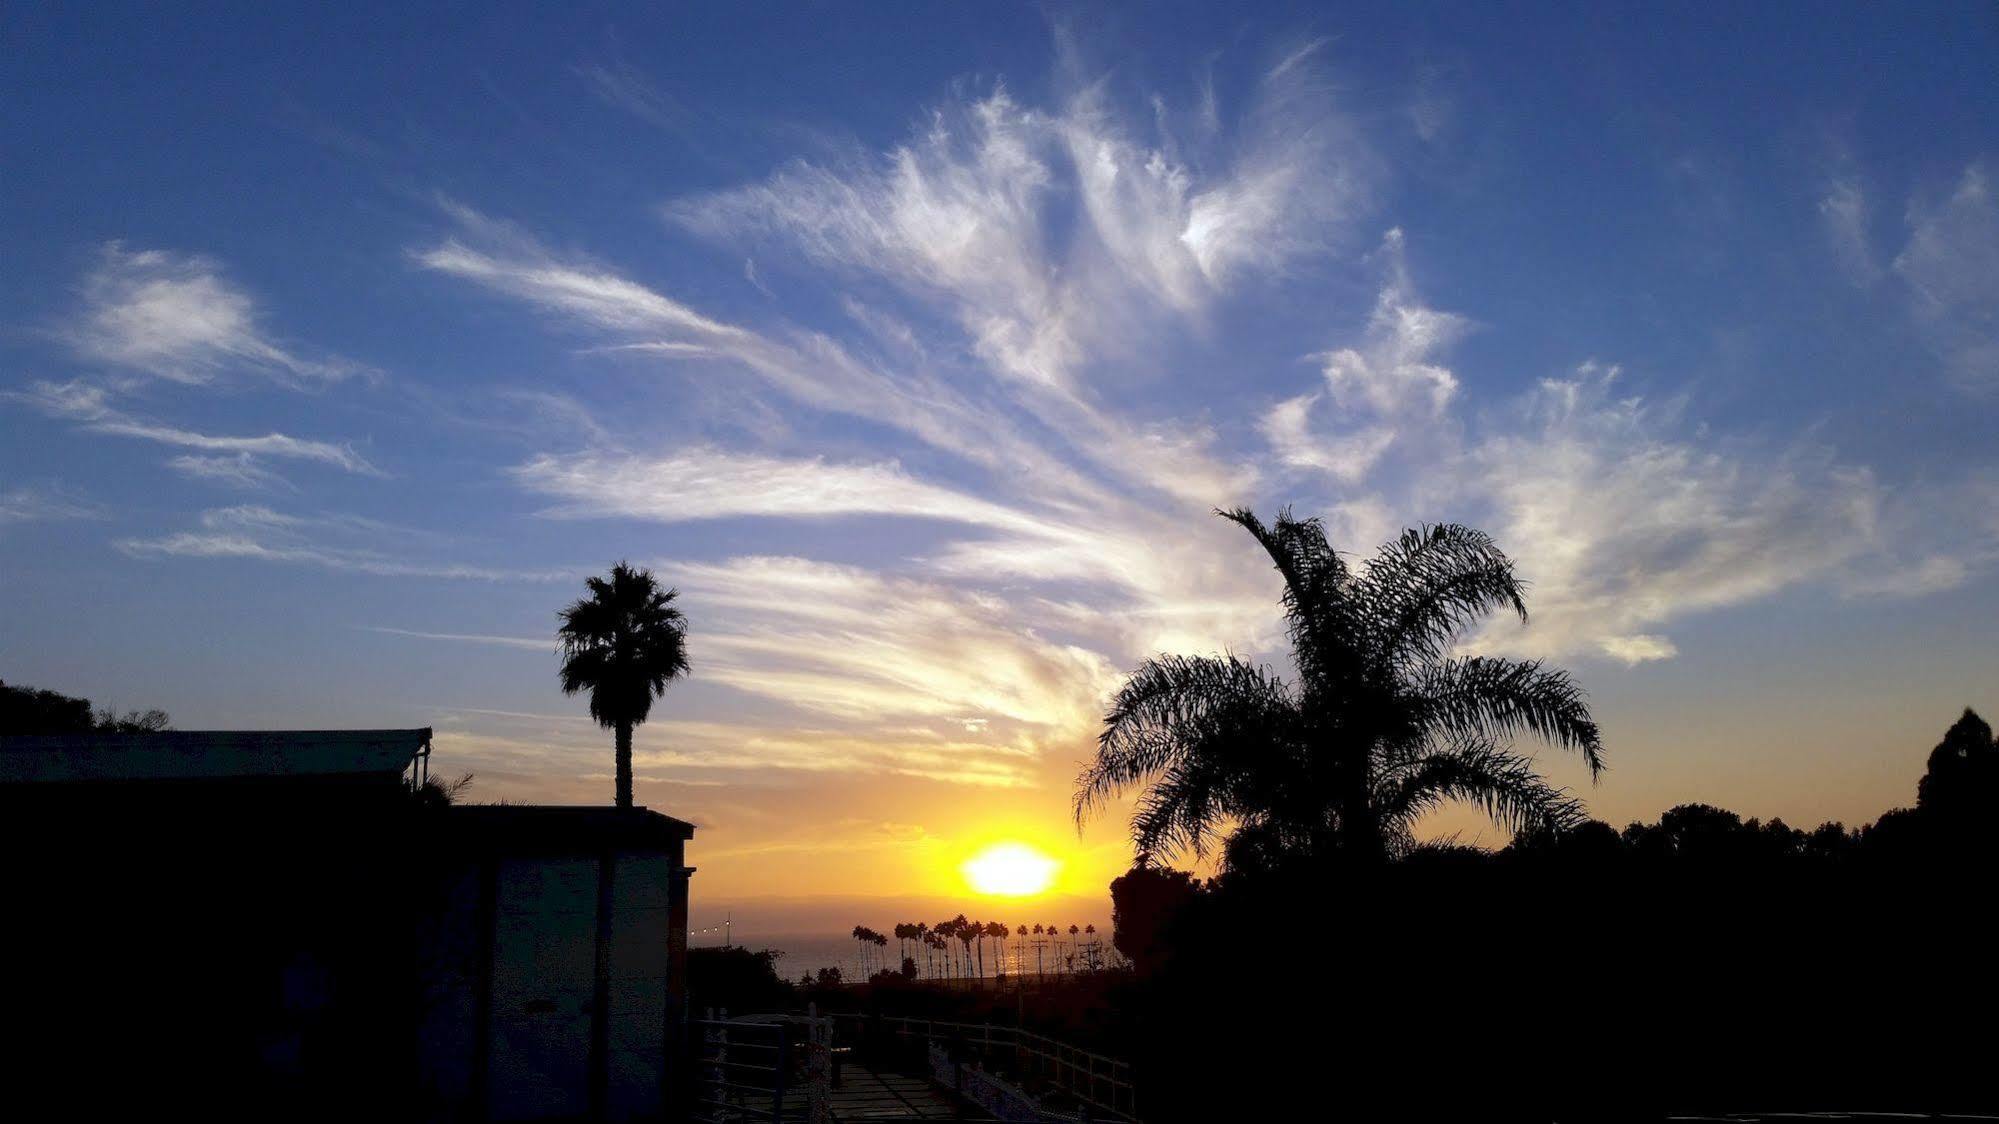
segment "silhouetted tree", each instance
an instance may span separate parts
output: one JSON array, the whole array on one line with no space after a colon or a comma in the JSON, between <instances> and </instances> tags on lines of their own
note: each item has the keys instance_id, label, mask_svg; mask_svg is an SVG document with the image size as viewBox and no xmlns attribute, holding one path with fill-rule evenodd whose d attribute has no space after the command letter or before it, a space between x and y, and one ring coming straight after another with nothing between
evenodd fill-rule
<instances>
[{"instance_id":1,"label":"silhouetted tree","mask_svg":"<svg viewBox=\"0 0 1999 1124\"><path fill-rule=\"evenodd\" d=\"M776 950L753 951L738 945L689 949L687 957L687 984L690 1008L697 1011L719 1008L737 1012L787 1009L795 1000L790 982L779 977L775 963L785 954ZM808 987L815 983L812 974L807 971L798 982Z\"/></svg>"},{"instance_id":2,"label":"silhouetted tree","mask_svg":"<svg viewBox=\"0 0 1999 1124\"><path fill-rule=\"evenodd\" d=\"M632 727L646 721L653 701L662 695L669 682L687 672L684 617L672 604L678 591L660 588L651 571L621 562L613 566L608 578L586 578L591 595L561 610L558 640L562 662L560 677L564 694L590 691L590 714L600 725L616 731L616 805L621 808L632 808Z\"/></svg>"},{"instance_id":3,"label":"silhouetted tree","mask_svg":"<svg viewBox=\"0 0 1999 1124\"><path fill-rule=\"evenodd\" d=\"M1141 861L1185 849L1202 856L1224 825L1237 824L1224 855L1231 869L1266 867L1298 854L1374 862L1412 845L1411 826L1421 815L1449 801L1472 801L1505 827L1570 826L1583 820L1579 803L1541 778L1531 759L1508 750L1510 739L1525 733L1581 754L1594 776L1602 767L1600 739L1582 692L1563 671L1532 661L1450 655L1460 633L1493 610L1508 609L1526 619L1523 589L1510 560L1481 532L1450 524L1407 531L1356 571L1330 547L1320 523L1283 514L1268 528L1246 509L1222 513L1262 544L1284 580L1283 604L1299 680L1295 686L1235 657L1159 656L1141 665L1114 698L1094 761L1079 779L1074 808L1080 824L1105 801L1133 787L1145 787L1131 826Z\"/></svg>"},{"instance_id":4,"label":"silhouetted tree","mask_svg":"<svg viewBox=\"0 0 1999 1124\"><path fill-rule=\"evenodd\" d=\"M961 914L952 921L953 933L963 946L965 973L970 976L973 968L972 953L973 942L982 935L982 929L975 923L968 920L965 915Z\"/></svg>"},{"instance_id":5,"label":"silhouetted tree","mask_svg":"<svg viewBox=\"0 0 1999 1124\"><path fill-rule=\"evenodd\" d=\"M1852 851L1852 837L1840 822L1828 822L1822 824L1805 837L1802 847L1802 853L1809 857L1826 860L1844 858Z\"/></svg>"},{"instance_id":6,"label":"silhouetted tree","mask_svg":"<svg viewBox=\"0 0 1999 1124\"><path fill-rule=\"evenodd\" d=\"M964 921L963 914L955 919L947 919L934 924L932 931L940 940L939 946L945 958L945 975L955 974L956 970L953 963L954 952L949 942L958 935L959 927Z\"/></svg>"},{"instance_id":7,"label":"silhouetted tree","mask_svg":"<svg viewBox=\"0 0 1999 1124\"><path fill-rule=\"evenodd\" d=\"M12 686L0 680L0 735L46 735L88 733L152 733L171 729L169 716L164 710L129 711L121 715L108 708L94 710L89 699L67 696L54 691Z\"/></svg>"},{"instance_id":8,"label":"silhouetted tree","mask_svg":"<svg viewBox=\"0 0 1999 1124\"><path fill-rule=\"evenodd\" d=\"M1920 811L1952 822L1999 811L1999 743L1995 743L1992 727L1968 707L1928 756L1925 775L1919 781L1917 806Z\"/></svg>"}]
</instances>

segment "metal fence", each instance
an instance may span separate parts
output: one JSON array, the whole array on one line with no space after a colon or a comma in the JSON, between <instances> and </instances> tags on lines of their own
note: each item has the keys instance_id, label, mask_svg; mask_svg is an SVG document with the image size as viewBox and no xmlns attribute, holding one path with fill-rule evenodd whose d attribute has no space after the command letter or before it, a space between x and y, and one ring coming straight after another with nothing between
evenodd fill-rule
<instances>
[{"instance_id":1,"label":"metal fence","mask_svg":"<svg viewBox=\"0 0 1999 1124\"><path fill-rule=\"evenodd\" d=\"M905 1042L952 1046L968 1051L985 1065L1013 1076L1017 1080L1056 1089L1088 1107L1090 1119L1136 1123L1136 1101L1131 1066L1125 1061L1086 1051L1052 1038L1016 1027L893 1016L834 1015L863 1037L872 1029Z\"/></svg>"},{"instance_id":2,"label":"metal fence","mask_svg":"<svg viewBox=\"0 0 1999 1124\"><path fill-rule=\"evenodd\" d=\"M831 1020L810 1015L757 1015L734 1018L711 1010L705 1018L690 1020L695 1078L690 1117L700 1124L830 1124L829 1094Z\"/></svg>"}]
</instances>

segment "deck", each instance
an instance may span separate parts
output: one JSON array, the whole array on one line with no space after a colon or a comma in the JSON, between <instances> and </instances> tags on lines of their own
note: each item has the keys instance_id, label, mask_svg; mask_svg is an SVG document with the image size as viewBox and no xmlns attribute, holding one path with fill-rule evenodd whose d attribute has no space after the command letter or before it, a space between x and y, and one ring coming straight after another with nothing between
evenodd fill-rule
<instances>
[{"instance_id":1,"label":"deck","mask_svg":"<svg viewBox=\"0 0 1999 1124\"><path fill-rule=\"evenodd\" d=\"M924 1078L894 1073L879 1073L849 1062L843 1068L841 1086L831 1090L829 1099L832 1116L835 1122L922 1119L993 1119L972 1106L958 1107L953 1097Z\"/></svg>"}]
</instances>

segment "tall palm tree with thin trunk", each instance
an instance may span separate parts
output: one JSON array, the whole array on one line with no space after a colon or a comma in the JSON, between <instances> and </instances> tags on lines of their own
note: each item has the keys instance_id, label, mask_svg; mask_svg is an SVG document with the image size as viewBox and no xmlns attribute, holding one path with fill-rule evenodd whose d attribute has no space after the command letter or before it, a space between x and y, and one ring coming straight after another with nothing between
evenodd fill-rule
<instances>
[{"instance_id":1,"label":"tall palm tree with thin trunk","mask_svg":"<svg viewBox=\"0 0 1999 1124\"><path fill-rule=\"evenodd\" d=\"M1456 654L1464 631L1496 609L1526 617L1524 587L1508 557L1482 532L1450 524L1408 530L1357 567L1329 546L1321 523L1283 513L1268 527L1246 509L1218 513L1246 530L1266 552L1283 579L1282 603L1297 674L1296 683L1234 657L1159 656L1143 663L1114 697L1094 761L1080 776L1074 805L1079 823L1116 794L1143 787L1131 827L1140 862L1185 850L1201 856L1220 840L1226 867L1250 870L1304 856L1370 865L1413 847L1412 826L1422 814L1451 801L1473 802L1505 828L1568 827L1584 819L1580 802L1541 778L1531 759L1510 750L1514 737L1526 734L1581 756L1595 778L1603 766L1600 738L1583 693L1564 671L1533 661Z\"/></svg>"},{"instance_id":2,"label":"tall palm tree with thin trunk","mask_svg":"<svg viewBox=\"0 0 1999 1124\"><path fill-rule=\"evenodd\" d=\"M673 604L678 591L661 588L651 571L619 562L612 567L608 578L590 577L585 580L591 595L561 610L558 640L561 685L565 694L590 691L590 715L602 726L615 730L616 805L623 810L633 807L632 729L647 720L653 701L662 695L670 682L689 671L685 648L686 623Z\"/></svg>"},{"instance_id":3,"label":"tall palm tree with thin trunk","mask_svg":"<svg viewBox=\"0 0 1999 1124\"><path fill-rule=\"evenodd\" d=\"M976 923L970 921L961 913L954 921L954 934L963 946L964 975L971 976L973 967L972 950L974 942L981 931Z\"/></svg>"},{"instance_id":4,"label":"tall palm tree with thin trunk","mask_svg":"<svg viewBox=\"0 0 1999 1124\"><path fill-rule=\"evenodd\" d=\"M949 942L956 936L956 921L948 919L938 922L933 928L933 932L941 939L940 947L944 960L944 970L946 975L955 974L956 970L953 960L953 951Z\"/></svg>"}]
</instances>

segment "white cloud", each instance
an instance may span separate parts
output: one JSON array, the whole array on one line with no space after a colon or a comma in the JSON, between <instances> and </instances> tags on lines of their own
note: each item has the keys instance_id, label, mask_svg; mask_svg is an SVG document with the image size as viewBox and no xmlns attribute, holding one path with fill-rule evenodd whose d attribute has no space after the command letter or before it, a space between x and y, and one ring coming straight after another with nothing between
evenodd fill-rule
<instances>
[{"instance_id":1,"label":"white cloud","mask_svg":"<svg viewBox=\"0 0 1999 1124\"><path fill-rule=\"evenodd\" d=\"M1999 202L1983 165L1969 166L1945 199L1932 203L1913 202L1909 209L1910 240L1892 264L1895 271L1912 289L1917 316L1955 380L1968 389L1987 391L1999 388Z\"/></svg>"},{"instance_id":2,"label":"white cloud","mask_svg":"<svg viewBox=\"0 0 1999 1124\"><path fill-rule=\"evenodd\" d=\"M1387 528L1446 514L1490 530L1533 585L1529 628L1498 625L1479 635L1473 646L1544 656L1605 655L1629 664L1671 658L1679 649L1656 629L1693 613L1743 604L1807 582L1853 589L1860 573L1888 567L1898 588L1932 585L1954 574L1955 556L1909 571L1896 562L1897 538L1883 532L1887 494L1865 469L1841 464L1829 451L1806 443L1784 448L1722 438L1683 423L1684 402L1655 403L1617 392L1618 370L1587 363L1570 376L1547 379L1508 407L1461 420L1453 410L1459 382L1434 353L1464 331L1463 320L1427 308L1417 299L1392 238L1390 274L1360 347L1333 353L1326 370L1327 390L1279 402L1262 420L1263 434L1285 464L1321 471L1342 485L1374 489L1369 499L1342 501L1343 520L1378 537ZM1382 472L1382 459L1396 441L1424 441L1423 456L1399 459L1395 475ZM1312 428L1312 411L1327 405L1343 424ZM1355 537L1357 547L1379 538Z\"/></svg>"},{"instance_id":3,"label":"white cloud","mask_svg":"<svg viewBox=\"0 0 1999 1124\"><path fill-rule=\"evenodd\" d=\"M1647 634L1606 637L1599 641L1599 647L1606 654L1631 666L1650 661L1669 659L1678 654L1678 649L1670 640L1662 636Z\"/></svg>"},{"instance_id":4,"label":"white cloud","mask_svg":"<svg viewBox=\"0 0 1999 1124\"><path fill-rule=\"evenodd\" d=\"M367 519L348 516L294 516L259 505L242 505L203 511L198 529L152 538L127 538L114 543L120 551L135 557L231 558L313 566L323 569L390 577L410 577L454 580L547 582L578 579L582 568L537 571L488 567L413 557L408 545L436 538L429 533L408 531Z\"/></svg>"},{"instance_id":5,"label":"white cloud","mask_svg":"<svg viewBox=\"0 0 1999 1124\"><path fill-rule=\"evenodd\" d=\"M219 264L208 258L156 250L129 251L115 241L102 248L97 265L86 275L82 287L83 307L64 333L81 356L179 382L201 383L229 370L251 371L291 385L318 385L369 372L365 367L337 358L306 358L276 343L261 330L254 300L225 277Z\"/></svg>"},{"instance_id":6,"label":"white cloud","mask_svg":"<svg viewBox=\"0 0 1999 1124\"><path fill-rule=\"evenodd\" d=\"M23 485L0 491L0 526L27 522L64 521L103 518L104 512L99 505L58 485Z\"/></svg>"},{"instance_id":7,"label":"white cloud","mask_svg":"<svg viewBox=\"0 0 1999 1124\"><path fill-rule=\"evenodd\" d=\"M1388 274L1359 345L1322 354L1326 391L1281 400L1262 417L1259 428L1281 462L1291 467L1321 470L1349 484L1363 479L1400 438L1427 438L1438 429L1459 390L1458 378L1435 360L1470 328L1463 318L1427 307L1416 295L1407 270L1403 233L1396 229L1389 231L1377 256ZM1312 417L1323 397L1335 415L1331 427L1316 428Z\"/></svg>"},{"instance_id":8,"label":"white cloud","mask_svg":"<svg viewBox=\"0 0 1999 1124\"><path fill-rule=\"evenodd\" d=\"M619 58L606 63L579 65L573 69L587 84L594 94L606 103L659 127L675 133L685 133L692 118L686 107L659 87L639 69Z\"/></svg>"},{"instance_id":9,"label":"white cloud","mask_svg":"<svg viewBox=\"0 0 1999 1124\"><path fill-rule=\"evenodd\" d=\"M973 352L1007 384L1014 404L1063 438L1073 451L1130 486L1159 489L1208 505L1242 499L1255 484L1254 469L1217 458L1205 428L1135 420L1101 406L1085 374L1092 362L1169 331L1200 331L1206 309L1244 277L1277 275L1296 259L1321 250L1361 206L1371 158L1303 59L1273 72L1229 147L1196 164L1180 158L1176 137L1146 143L1110 108L1103 84L1085 86L1057 110L1028 108L1001 87L981 99L952 101L932 112L925 130L878 158L860 157L838 167L798 162L759 184L667 204L668 219L718 242L776 240L843 274L880 279L956 319Z\"/></svg>"},{"instance_id":10,"label":"white cloud","mask_svg":"<svg viewBox=\"0 0 1999 1124\"><path fill-rule=\"evenodd\" d=\"M1045 529L1034 518L991 502L912 478L896 462L841 464L818 458L792 460L696 447L655 458L590 453L539 456L512 470L527 489L566 501L548 514L571 516L616 516L675 522L742 516L821 518L875 514L939 520L1030 532Z\"/></svg>"},{"instance_id":11,"label":"white cloud","mask_svg":"<svg viewBox=\"0 0 1999 1124\"><path fill-rule=\"evenodd\" d=\"M1864 188L1856 178L1844 177L1830 182L1819 202L1818 210L1836 261L1849 279L1857 285L1867 286L1878 280L1882 272L1875 260L1868 233L1868 205Z\"/></svg>"},{"instance_id":12,"label":"white cloud","mask_svg":"<svg viewBox=\"0 0 1999 1124\"><path fill-rule=\"evenodd\" d=\"M925 581L889 577L867 570L797 558L738 558L722 564L674 563L661 567L716 624L690 638L691 656L702 663L704 677L799 707L846 718L964 720L967 716L1005 722L1012 730L1081 743L1099 718L1104 697L1117 680L1116 667L1097 652L1044 639L1017 622L1019 614L1006 600Z\"/></svg>"},{"instance_id":13,"label":"white cloud","mask_svg":"<svg viewBox=\"0 0 1999 1124\"><path fill-rule=\"evenodd\" d=\"M1000 468L1070 492L1089 490L1075 473L1024 436L1004 414L926 373L907 373L859 357L828 335L800 330L776 338L710 318L647 287L590 263L560 260L520 232L461 207L446 208L480 249L453 241L414 256L420 264L508 294L583 327L618 338L628 354L678 359L696 356L725 358L742 366L797 403L816 410L853 416L899 429L932 446L990 468ZM681 339L659 339L661 332L675 332Z\"/></svg>"},{"instance_id":14,"label":"white cloud","mask_svg":"<svg viewBox=\"0 0 1999 1124\"><path fill-rule=\"evenodd\" d=\"M246 490L290 486L283 477L259 464L250 452L238 452L231 455L183 455L170 458L166 463L168 467L187 477Z\"/></svg>"},{"instance_id":15,"label":"white cloud","mask_svg":"<svg viewBox=\"0 0 1999 1124\"><path fill-rule=\"evenodd\" d=\"M1281 401L1271 408L1260 421L1259 428L1281 462L1289 466L1323 471L1344 482L1354 482L1364 478L1395 441L1396 432L1387 426L1370 426L1345 434L1322 434L1314 430L1311 415L1322 396L1318 394L1307 394Z\"/></svg>"},{"instance_id":16,"label":"white cloud","mask_svg":"<svg viewBox=\"0 0 1999 1124\"><path fill-rule=\"evenodd\" d=\"M1487 632L1486 643L1537 654L1565 654L1597 647L1625 660L1670 656L1671 642L1646 630L1691 613L1742 604L1799 584L1827 579L1884 548L1877 534L1883 495L1869 471L1841 465L1825 450L1808 446L1772 450L1715 441L1696 444L1679 434L1676 405L1654 406L1637 397L1617 397L1615 369L1587 365L1570 378L1549 379L1464 452L1462 483L1491 531L1533 583L1533 625L1520 633L1504 627Z\"/></svg>"},{"instance_id":17,"label":"white cloud","mask_svg":"<svg viewBox=\"0 0 1999 1124\"><path fill-rule=\"evenodd\" d=\"M416 261L425 268L474 281L605 329L635 331L679 331L707 339L741 338L743 331L710 319L643 286L608 271L517 259L502 259L452 240L416 254Z\"/></svg>"},{"instance_id":18,"label":"white cloud","mask_svg":"<svg viewBox=\"0 0 1999 1124\"><path fill-rule=\"evenodd\" d=\"M89 432L127 437L212 453L227 454L250 467L252 474L260 470L252 458L265 457L300 460L330 465L354 473L377 476L385 475L348 446L273 433L257 436L223 436L206 434L142 420L109 406L109 395L103 388L79 381L64 383L36 381L25 391L0 393L0 397L28 405L52 416L76 422ZM220 464L206 463L190 466L191 458L179 458L174 467L190 474L221 472Z\"/></svg>"},{"instance_id":19,"label":"white cloud","mask_svg":"<svg viewBox=\"0 0 1999 1124\"><path fill-rule=\"evenodd\" d=\"M553 651L556 646L553 638L539 638L475 634L429 632L382 626L365 626L364 631L410 638L423 639L530 650L545 653Z\"/></svg>"},{"instance_id":20,"label":"white cloud","mask_svg":"<svg viewBox=\"0 0 1999 1124\"><path fill-rule=\"evenodd\" d=\"M1034 759L1012 747L926 729L865 730L823 722L770 723L685 721L658 717L635 729L634 761L641 784L661 782L660 772L674 783L710 786L725 781L733 786L768 783L775 774L895 775L976 787L1011 788L1035 784ZM508 715L488 710L461 708L436 720L436 752L473 769L483 782L522 783L522 791L539 794L589 781L577 800L595 799L610 777L591 772L579 777L577 762L603 760L603 736L573 716Z\"/></svg>"}]
</instances>

